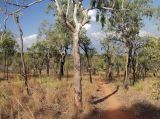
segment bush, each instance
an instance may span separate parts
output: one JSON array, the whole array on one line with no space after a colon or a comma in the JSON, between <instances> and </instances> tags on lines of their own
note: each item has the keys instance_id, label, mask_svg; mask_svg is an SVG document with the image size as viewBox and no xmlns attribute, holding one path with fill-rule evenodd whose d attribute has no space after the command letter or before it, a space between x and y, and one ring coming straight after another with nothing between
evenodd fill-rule
<instances>
[{"instance_id":1,"label":"bush","mask_svg":"<svg viewBox=\"0 0 160 119\"><path fill-rule=\"evenodd\" d=\"M144 90L143 89L143 86L138 82L134 85L135 90L140 91Z\"/></svg>"},{"instance_id":2,"label":"bush","mask_svg":"<svg viewBox=\"0 0 160 119\"><path fill-rule=\"evenodd\" d=\"M160 100L160 80L155 80L152 85L151 87L152 89L152 99L156 100Z\"/></svg>"}]
</instances>

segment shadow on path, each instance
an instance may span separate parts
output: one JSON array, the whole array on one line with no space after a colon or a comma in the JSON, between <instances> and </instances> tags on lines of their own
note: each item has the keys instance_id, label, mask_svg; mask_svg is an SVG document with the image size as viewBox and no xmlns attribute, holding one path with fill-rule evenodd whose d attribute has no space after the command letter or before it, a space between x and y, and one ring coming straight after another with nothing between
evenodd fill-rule
<instances>
[{"instance_id":1,"label":"shadow on path","mask_svg":"<svg viewBox=\"0 0 160 119\"><path fill-rule=\"evenodd\" d=\"M91 100L90 103L92 104L96 104L100 103L104 101L113 95L118 92L119 88L119 86L117 86L116 90L111 93L108 95L102 98L95 100Z\"/></svg>"},{"instance_id":2,"label":"shadow on path","mask_svg":"<svg viewBox=\"0 0 160 119\"><path fill-rule=\"evenodd\" d=\"M160 119L160 108L157 107L147 102L140 102L133 104L131 107L127 108L121 108L114 110L104 110L96 108L91 111L88 114L84 115L82 119ZM112 115L112 117L110 116L108 115Z\"/></svg>"}]
</instances>

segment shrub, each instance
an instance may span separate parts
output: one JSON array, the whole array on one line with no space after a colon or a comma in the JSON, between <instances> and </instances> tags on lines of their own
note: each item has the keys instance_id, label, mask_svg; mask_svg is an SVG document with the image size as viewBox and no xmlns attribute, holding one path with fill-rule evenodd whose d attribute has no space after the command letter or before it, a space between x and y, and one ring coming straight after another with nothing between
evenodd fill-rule
<instances>
[{"instance_id":1,"label":"shrub","mask_svg":"<svg viewBox=\"0 0 160 119\"><path fill-rule=\"evenodd\" d=\"M156 100L160 100L160 80L154 80L151 87L152 89L152 99Z\"/></svg>"}]
</instances>

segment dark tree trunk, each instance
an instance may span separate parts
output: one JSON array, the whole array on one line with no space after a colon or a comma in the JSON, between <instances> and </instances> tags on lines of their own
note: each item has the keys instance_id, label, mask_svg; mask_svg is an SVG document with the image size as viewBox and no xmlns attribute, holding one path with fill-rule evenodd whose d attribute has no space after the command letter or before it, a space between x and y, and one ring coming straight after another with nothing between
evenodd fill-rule
<instances>
[{"instance_id":1,"label":"dark tree trunk","mask_svg":"<svg viewBox=\"0 0 160 119\"><path fill-rule=\"evenodd\" d=\"M120 75L120 67L118 65L116 70L117 72L117 77L121 76Z\"/></svg>"},{"instance_id":2,"label":"dark tree trunk","mask_svg":"<svg viewBox=\"0 0 160 119\"><path fill-rule=\"evenodd\" d=\"M132 58L132 73L133 77L132 75L133 80L132 84L133 86L136 80L136 63L137 65L136 61L137 63L136 59L136 55L134 51L134 54Z\"/></svg>"},{"instance_id":3,"label":"dark tree trunk","mask_svg":"<svg viewBox=\"0 0 160 119\"><path fill-rule=\"evenodd\" d=\"M66 51L64 52L62 52L60 57L60 61L59 72L59 79L60 81L63 75L64 77L64 67L66 55L67 54Z\"/></svg>"},{"instance_id":4,"label":"dark tree trunk","mask_svg":"<svg viewBox=\"0 0 160 119\"><path fill-rule=\"evenodd\" d=\"M49 77L50 69L50 57L49 48L48 50L46 58L47 56L46 60L47 58L46 67L46 72Z\"/></svg>"},{"instance_id":5,"label":"dark tree trunk","mask_svg":"<svg viewBox=\"0 0 160 119\"><path fill-rule=\"evenodd\" d=\"M42 74L42 70L40 68L39 70L39 74L41 75Z\"/></svg>"},{"instance_id":6,"label":"dark tree trunk","mask_svg":"<svg viewBox=\"0 0 160 119\"><path fill-rule=\"evenodd\" d=\"M63 75L64 77L64 62L60 61L60 65L59 68L60 66L59 71L59 79L60 81Z\"/></svg>"},{"instance_id":7,"label":"dark tree trunk","mask_svg":"<svg viewBox=\"0 0 160 119\"><path fill-rule=\"evenodd\" d=\"M6 70L7 76L6 74L7 77L7 81L9 79L8 76L8 57L6 60Z\"/></svg>"},{"instance_id":8,"label":"dark tree trunk","mask_svg":"<svg viewBox=\"0 0 160 119\"><path fill-rule=\"evenodd\" d=\"M127 90L128 86L128 70L129 56L127 51L126 56L125 68L124 79L124 86Z\"/></svg>"},{"instance_id":9,"label":"dark tree trunk","mask_svg":"<svg viewBox=\"0 0 160 119\"><path fill-rule=\"evenodd\" d=\"M113 79L112 76L112 67L113 63L112 65L112 60L111 56L107 55L107 60L108 62L106 66L106 78L109 82L110 81Z\"/></svg>"},{"instance_id":10,"label":"dark tree trunk","mask_svg":"<svg viewBox=\"0 0 160 119\"><path fill-rule=\"evenodd\" d=\"M4 69L3 73L4 71L4 76L3 76L5 80L6 76L6 61L7 57L6 56L6 51L4 54L4 58L5 62L4 65Z\"/></svg>"},{"instance_id":11,"label":"dark tree trunk","mask_svg":"<svg viewBox=\"0 0 160 119\"><path fill-rule=\"evenodd\" d=\"M47 64L46 72L49 77L50 69L50 61L48 59Z\"/></svg>"},{"instance_id":12,"label":"dark tree trunk","mask_svg":"<svg viewBox=\"0 0 160 119\"><path fill-rule=\"evenodd\" d=\"M67 61L67 80L68 82L69 74L69 56L68 54Z\"/></svg>"},{"instance_id":13,"label":"dark tree trunk","mask_svg":"<svg viewBox=\"0 0 160 119\"><path fill-rule=\"evenodd\" d=\"M89 73L89 75L90 83L94 82L92 80L92 71L90 61L89 57L87 52L85 53L86 55L87 61L88 67L87 65L87 69Z\"/></svg>"},{"instance_id":14,"label":"dark tree trunk","mask_svg":"<svg viewBox=\"0 0 160 119\"><path fill-rule=\"evenodd\" d=\"M110 64L108 68L107 66L108 69L106 77L108 81L112 81L113 77L112 79L112 64Z\"/></svg>"}]
</instances>

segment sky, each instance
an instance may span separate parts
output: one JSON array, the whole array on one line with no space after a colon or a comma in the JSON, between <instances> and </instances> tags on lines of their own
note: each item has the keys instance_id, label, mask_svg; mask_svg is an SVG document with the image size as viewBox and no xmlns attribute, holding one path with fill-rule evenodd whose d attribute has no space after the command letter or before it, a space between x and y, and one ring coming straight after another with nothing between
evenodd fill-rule
<instances>
[{"instance_id":1,"label":"sky","mask_svg":"<svg viewBox=\"0 0 160 119\"><path fill-rule=\"evenodd\" d=\"M50 14L46 14L47 4L52 0L46 0L42 2L34 5L30 7L25 10L24 9L20 18L21 25L24 33L24 43L25 47L30 47L33 42L35 44L38 31L38 29L43 20L47 20L51 23L55 22L54 21L54 17L52 11ZM90 37L94 44L99 44L99 38L103 38L104 37L104 33L101 31L101 27L99 23L97 23L95 19L96 13L96 11L92 10L94 11L90 11L89 14L91 17L91 23L86 25L85 27L87 30L87 35ZM156 36L160 36L160 31L157 31L157 27L154 23L154 20L149 20L145 18L143 21L144 21L145 26L141 29L141 33L142 35L147 34L151 34ZM11 30L15 35L15 37L19 37L17 36L19 35L15 24L12 17L7 21L7 28ZM154 0L154 6L160 6L160 0ZM2 26L1 24L4 16L0 15L0 27ZM88 1L90 0L84 0L85 7L87 7ZM26 0L29 2L34 1L32 0ZM0 3L0 7L2 5L1 1ZM99 47L98 45L97 47Z\"/></svg>"}]
</instances>

